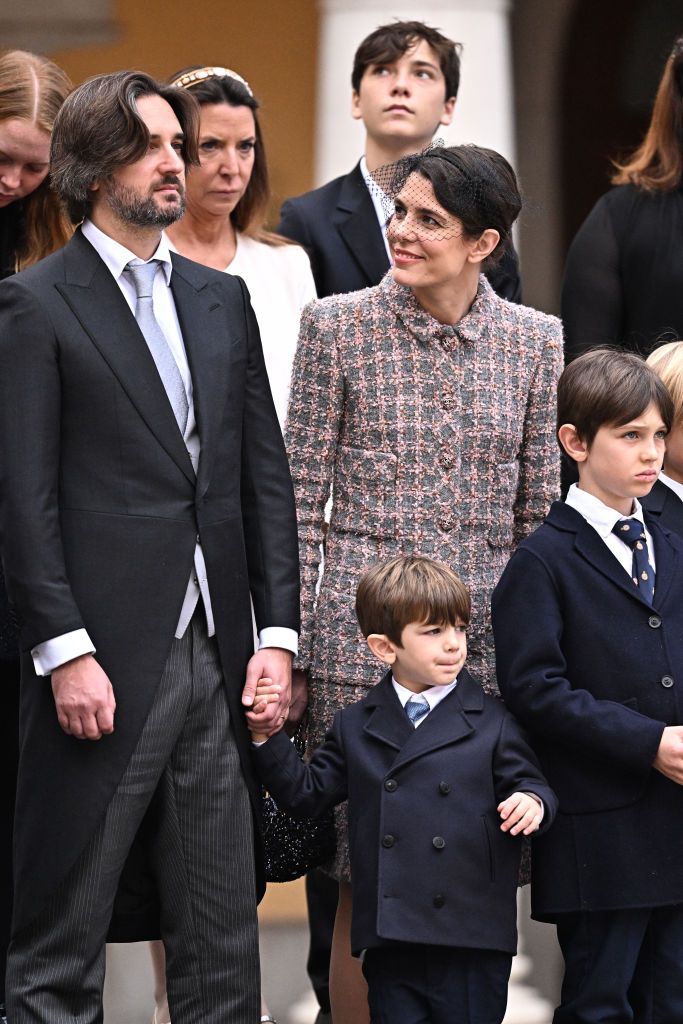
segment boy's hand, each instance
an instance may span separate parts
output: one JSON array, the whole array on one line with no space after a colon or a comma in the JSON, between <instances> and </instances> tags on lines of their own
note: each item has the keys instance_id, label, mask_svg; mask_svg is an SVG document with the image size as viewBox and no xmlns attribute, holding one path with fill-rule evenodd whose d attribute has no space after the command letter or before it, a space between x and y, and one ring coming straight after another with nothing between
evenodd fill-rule
<instances>
[{"instance_id":1,"label":"boy's hand","mask_svg":"<svg viewBox=\"0 0 683 1024\"><path fill-rule=\"evenodd\" d=\"M679 785L683 785L683 726L670 726L664 728L657 754L653 764L655 769Z\"/></svg>"},{"instance_id":2,"label":"boy's hand","mask_svg":"<svg viewBox=\"0 0 683 1024\"><path fill-rule=\"evenodd\" d=\"M251 736L252 742L265 742L277 729L270 720L266 721L264 717L269 705L280 700L281 685L275 682L269 677L261 677L257 682L252 708L246 712L246 716Z\"/></svg>"},{"instance_id":3,"label":"boy's hand","mask_svg":"<svg viewBox=\"0 0 683 1024\"><path fill-rule=\"evenodd\" d=\"M541 805L538 799L529 793L516 792L499 804L497 809L503 821L500 829L513 835L521 834L530 835L540 828L542 818Z\"/></svg>"}]
</instances>

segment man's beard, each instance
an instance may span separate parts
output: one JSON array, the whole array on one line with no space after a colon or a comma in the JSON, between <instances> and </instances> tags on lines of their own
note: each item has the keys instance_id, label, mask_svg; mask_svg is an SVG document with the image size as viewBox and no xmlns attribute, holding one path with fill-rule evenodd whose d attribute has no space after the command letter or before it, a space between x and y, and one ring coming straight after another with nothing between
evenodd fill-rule
<instances>
[{"instance_id":1,"label":"man's beard","mask_svg":"<svg viewBox=\"0 0 683 1024\"><path fill-rule=\"evenodd\" d=\"M181 218L185 210L185 195L182 183L176 175L167 175L159 185L176 185L178 189L178 202L159 205L155 200L153 192L144 197L133 188L119 184L114 180L110 180L107 198L112 211L125 223L142 228L149 227L166 228Z\"/></svg>"}]
</instances>

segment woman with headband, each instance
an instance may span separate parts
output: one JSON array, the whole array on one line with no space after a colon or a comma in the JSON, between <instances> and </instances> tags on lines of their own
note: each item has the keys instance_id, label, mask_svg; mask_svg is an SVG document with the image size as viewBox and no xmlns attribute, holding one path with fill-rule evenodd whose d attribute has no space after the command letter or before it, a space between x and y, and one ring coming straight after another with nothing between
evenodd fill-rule
<instances>
[{"instance_id":1,"label":"woman with headband","mask_svg":"<svg viewBox=\"0 0 683 1024\"><path fill-rule=\"evenodd\" d=\"M337 710L363 697L376 680L376 669L355 619L354 598L359 577L369 567L399 554L419 553L449 564L462 576L472 595L473 611L468 640L470 669L489 690L496 690L489 604L492 591L515 545L538 526L559 490L559 458L555 437L554 392L562 361L562 336L558 319L498 298L480 271L498 258L522 204L513 170L499 154L473 146L431 149L374 174L379 193L392 202L387 234L394 265L378 287L316 301L305 309L293 372L286 439L297 504L302 585L302 626L295 668L308 678L311 722L315 740L320 743ZM350 957L351 882L345 821L338 817L338 851L332 874L341 882L330 979L334 1024L361 1024L369 1020L360 965ZM333 495L321 583L319 573L326 504Z\"/></svg>"},{"instance_id":2,"label":"woman with headband","mask_svg":"<svg viewBox=\"0 0 683 1024\"><path fill-rule=\"evenodd\" d=\"M266 155L257 113L259 105L248 83L233 71L222 67L195 67L182 72L170 81L174 86L188 90L200 104L200 166L190 169L187 176L187 205L184 217L166 232L179 253L202 264L243 277L248 287L259 327L270 384L280 422L284 423L291 370L302 308L316 293L309 261L303 249L264 229L270 195Z\"/></svg>"},{"instance_id":3,"label":"woman with headband","mask_svg":"<svg viewBox=\"0 0 683 1024\"><path fill-rule=\"evenodd\" d=\"M71 84L66 74L50 60L28 52L15 50L0 55L0 280L28 267L62 246L73 231L47 180L51 130L57 113L71 89ZM11 840L18 753L19 655L16 625L7 601L2 571L0 566L0 707L2 766L0 785L0 831L3 837L0 856L0 1018L4 1018L4 976L12 906Z\"/></svg>"}]
</instances>

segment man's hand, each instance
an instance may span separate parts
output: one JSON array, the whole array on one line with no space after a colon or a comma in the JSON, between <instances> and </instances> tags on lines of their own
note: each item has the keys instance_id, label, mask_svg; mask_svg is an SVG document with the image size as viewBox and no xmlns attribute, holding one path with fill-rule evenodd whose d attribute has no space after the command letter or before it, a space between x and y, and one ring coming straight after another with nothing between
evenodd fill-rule
<instances>
[{"instance_id":1,"label":"man's hand","mask_svg":"<svg viewBox=\"0 0 683 1024\"><path fill-rule=\"evenodd\" d=\"M500 803L497 809L502 819L501 830L505 832L509 831L512 836L521 833L528 836L539 829L542 819L541 806L539 799L529 793L515 792L504 801Z\"/></svg>"},{"instance_id":2,"label":"man's hand","mask_svg":"<svg viewBox=\"0 0 683 1024\"><path fill-rule=\"evenodd\" d=\"M683 785L683 726L670 726L664 728L657 754L653 764L654 768L679 785Z\"/></svg>"},{"instance_id":3,"label":"man's hand","mask_svg":"<svg viewBox=\"0 0 683 1024\"><path fill-rule=\"evenodd\" d=\"M250 728L258 731L259 735L271 734L281 729L287 717L291 698L292 652L273 647L261 649L254 654L248 664L242 700L245 709L253 709L260 679L267 680L272 695L275 699L271 700L264 709L259 708L258 712L247 710L247 720Z\"/></svg>"},{"instance_id":4,"label":"man's hand","mask_svg":"<svg viewBox=\"0 0 683 1024\"><path fill-rule=\"evenodd\" d=\"M73 659L54 670L52 674L52 687L59 724L66 733L80 739L99 740L103 735L113 733L116 703L112 686L109 678L92 655L88 654Z\"/></svg>"},{"instance_id":5,"label":"man's hand","mask_svg":"<svg viewBox=\"0 0 683 1024\"><path fill-rule=\"evenodd\" d=\"M305 712L308 705L308 677L305 671L298 669L292 669L292 687L290 707L288 717L286 723L286 728L289 735L293 735Z\"/></svg>"}]
</instances>

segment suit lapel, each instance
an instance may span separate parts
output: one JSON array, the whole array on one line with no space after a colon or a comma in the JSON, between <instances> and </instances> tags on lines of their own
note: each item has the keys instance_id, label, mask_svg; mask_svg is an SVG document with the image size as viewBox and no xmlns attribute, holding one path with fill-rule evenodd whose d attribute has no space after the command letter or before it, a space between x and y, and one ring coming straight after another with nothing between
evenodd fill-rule
<instances>
[{"instance_id":1,"label":"suit lapel","mask_svg":"<svg viewBox=\"0 0 683 1024\"><path fill-rule=\"evenodd\" d=\"M655 549L655 587L653 605L656 609L662 609L672 583L677 574L681 571L680 550L672 544L668 531L662 528L657 521L649 520L646 513L647 526L652 536Z\"/></svg>"},{"instance_id":2,"label":"suit lapel","mask_svg":"<svg viewBox=\"0 0 683 1024\"><path fill-rule=\"evenodd\" d=\"M340 234L354 258L367 276L369 285L374 285L379 282L389 268L389 262L382 234L371 198L358 164L351 173L344 179L337 203L335 222Z\"/></svg>"},{"instance_id":3,"label":"suit lapel","mask_svg":"<svg viewBox=\"0 0 683 1024\"><path fill-rule=\"evenodd\" d=\"M363 729L366 734L398 750L402 747L413 731L413 727L404 711L392 685L390 672L389 671L364 700L370 716Z\"/></svg>"},{"instance_id":4,"label":"suit lapel","mask_svg":"<svg viewBox=\"0 0 683 1024\"><path fill-rule=\"evenodd\" d=\"M469 719L466 712L480 712L483 708L483 691L472 679L464 668L459 675L457 686L430 712L419 726L415 728L401 749L392 767L393 771L430 752L468 737L475 731L475 727Z\"/></svg>"},{"instance_id":5,"label":"suit lapel","mask_svg":"<svg viewBox=\"0 0 683 1024\"><path fill-rule=\"evenodd\" d=\"M55 285L89 337L107 363L150 430L187 478L194 483L195 475L172 409L152 357L135 319L111 273L89 242L78 231L64 250L66 281Z\"/></svg>"}]
</instances>

